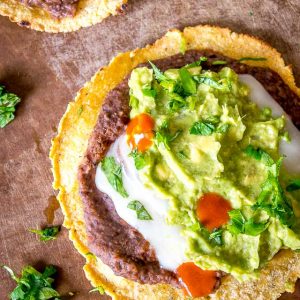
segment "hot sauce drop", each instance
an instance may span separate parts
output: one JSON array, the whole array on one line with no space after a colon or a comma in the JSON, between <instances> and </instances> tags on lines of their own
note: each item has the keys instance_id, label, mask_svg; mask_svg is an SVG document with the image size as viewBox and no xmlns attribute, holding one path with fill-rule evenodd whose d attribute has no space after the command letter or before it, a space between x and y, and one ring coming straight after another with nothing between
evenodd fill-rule
<instances>
[{"instance_id":1,"label":"hot sauce drop","mask_svg":"<svg viewBox=\"0 0 300 300\"><path fill-rule=\"evenodd\" d=\"M232 208L229 202L221 196L216 193L211 193L211 192L203 195L199 200L197 206L196 213L199 220L208 230L212 230L220 227L225 224L229 221L229 217L228 213Z\"/></svg>"},{"instance_id":2,"label":"hot sauce drop","mask_svg":"<svg viewBox=\"0 0 300 300\"><path fill-rule=\"evenodd\" d=\"M176 272L180 280L183 284L185 289L185 293L189 296L194 297L199 297L208 295L212 293L217 282L217 271L203 270L192 262L187 262L182 264L177 268Z\"/></svg>"},{"instance_id":3,"label":"hot sauce drop","mask_svg":"<svg viewBox=\"0 0 300 300\"><path fill-rule=\"evenodd\" d=\"M138 152L143 152L150 148L153 142L153 137L154 121L150 115L143 113L139 115L138 115L131 120L126 128L127 140L128 145L133 149L137 148Z\"/></svg>"}]
</instances>

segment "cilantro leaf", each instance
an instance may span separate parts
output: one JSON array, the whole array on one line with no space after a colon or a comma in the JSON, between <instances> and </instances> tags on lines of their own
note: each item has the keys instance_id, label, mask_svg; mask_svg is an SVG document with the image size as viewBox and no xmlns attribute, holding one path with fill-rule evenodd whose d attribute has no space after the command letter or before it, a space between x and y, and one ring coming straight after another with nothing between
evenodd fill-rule
<instances>
[{"instance_id":1,"label":"cilantro leaf","mask_svg":"<svg viewBox=\"0 0 300 300\"><path fill-rule=\"evenodd\" d=\"M158 69L156 65L155 65L150 61L148 61L152 68L154 73L154 75L156 79L156 80L160 82L161 81L168 80L168 78Z\"/></svg>"},{"instance_id":2,"label":"cilantro leaf","mask_svg":"<svg viewBox=\"0 0 300 300\"><path fill-rule=\"evenodd\" d=\"M0 128L4 128L7 124L13 120L14 118L15 107L21 100L18 96L12 93L8 93L3 85L0 85Z\"/></svg>"},{"instance_id":3,"label":"cilantro leaf","mask_svg":"<svg viewBox=\"0 0 300 300\"><path fill-rule=\"evenodd\" d=\"M160 127L158 131L156 131L155 139L157 143L158 144L163 143L166 149L170 150L169 143L175 140L182 132L182 130L178 130L173 134L171 134L168 126L169 126L167 121L165 121Z\"/></svg>"},{"instance_id":4,"label":"cilantro leaf","mask_svg":"<svg viewBox=\"0 0 300 300\"><path fill-rule=\"evenodd\" d=\"M274 164L274 161L268 153L263 150L259 148L255 148L251 145L249 145L245 148L244 152L249 156L257 160L261 160L263 162L268 166L270 166Z\"/></svg>"},{"instance_id":5,"label":"cilantro leaf","mask_svg":"<svg viewBox=\"0 0 300 300\"><path fill-rule=\"evenodd\" d=\"M227 61L221 60L216 60L212 62L212 65L223 65L227 64Z\"/></svg>"},{"instance_id":6,"label":"cilantro leaf","mask_svg":"<svg viewBox=\"0 0 300 300\"><path fill-rule=\"evenodd\" d=\"M132 202L131 200L127 206L127 208L131 209L136 211L137 218L140 220L152 220L152 218L148 212L142 204L142 203L136 200L133 200Z\"/></svg>"},{"instance_id":7,"label":"cilantro leaf","mask_svg":"<svg viewBox=\"0 0 300 300\"><path fill-rule=\"evenodd\" d=\"M193 124L189 131L191 133L189 134L197 135L208 136L212 134L215 131L216 127L213 123L205 121L202 122L198 121Z\"/></svg>"},{"instance_id":8,"label":"cilantro leaf","mask_svg":"<svg viewBox=\"0 0 300 300\"><path fill-rule=\"evenodd\" d=\"M30 229L29 231L33 233L39 234L41 242L42 241L47 241L56 239L56 237L60 230L60 226L50 226L52 227L47 227L41 230Z\"/></svg>"},{"instance_id":9,"label":"cilantro leaf","mask_svg":"<svg viewBox=\"0 0 300 300\"><path fill-rule=\"evenodd\" d=\"M206 61L209 59L206 57L200 57L199 60L195 61L192 63L186 65L185 68L191 68L196 67L201 65L201 63Z\"/></svg>"},{"instance_id":10,"label":"cilantro leaf","mask_svg":"<svg viewBox=\"0 0 300 300\"><path fill-rule=\"evenodd\" d=\"M12 300L33 300L60 299L60 294L51 286L54 281L52 277L56 272L55 266L47 266L43 273L38 272L37 270L30 266L24 267L22 271L21 277L17 277L11 269L6 266L2 267L9 272L12 278L17 282L17 286L11 293L9 298Z\"/></svg>"},{"instance_id":11,"label":"cilantro leaf","mask_svg":"<svg viewBox=\"0 0 300 300\"><path fill-rule=\"evenodd\" d=\"M221 246L223 243L222 237L223 229L219 228L220 229L214 229L210 235L209 236L209 240L216 244L217 245Z\"/></svg>"},{"instance_id":12,"label":"cilantro leaf","mask_svg":"<svg viewBox=\"0 0 300 300\"><path fill-rule=\"evenodd\" d=\"M286 191L290 192L292 191L299 190L300 188L300 179L295 179L293 180L292 180L286 188Z\"/></svg>"},{"instance_id":13,"label":"cilantro leaf","mask_svg":"<svg viewBox=\"0 0 300 300\"><path fill-rule=\"evenodd\" d=\"M196 83L193 79L192 76L186 68L181 68L180 70L179 68L179 73L182 84L184 91L187 95L194 94L195 94L197 90Z\"/></svg>"},{"instance_id":14,"label":"cilantro leaf","mask_svg":"<svg viewBox=\"0 0 300 300\"><path fill-rule=\"evenodd\" d=\"M127 192L123 186L122 175L122 170L120 165L115 161L114 157L110 156L107 156L102 160L101 164L101 168L102 170L105 174L109 182L116 191L120 193L123 197L127 198L128 197L128 193Z\"/></svg>"},{"instance_id":15,"label":"cilantro leaf","mask_svg":"<svg viewBox=\"0 0 300 300\"><path fill-rule=\"evenodd\" d=\"M244 57L242 59L241 57L238 61L240 62L245 61L266 61L267 59L268 58L260 57Z\"/></svg>"},{"instance_id":16,"label":"cilantro leaf","mask_svg":"<svg viewBox=\"0 0 300 300\"><path fill-rule=\"evenodd\" d=\"M253 236L256 236L263 232L268 226L269 224L268 222L262 223L255 223L253 218L251 218L245 222L244 226L244 230L245 234Z\"/></svg>"},{"instance_id":17,"label":"cilantro leaf","mask_svg":"<svg viewBox=\"0 0 300 300\"><path fill-rule=\"evenodd\" d=\"M131 156L134 160L135 166L137 170L139 170L145 167L147 163L146 162L145 154L142 153L137 151L137 149L133 150L129 155L130 158Z\"/></svg>"},{"instance_id":18,"label":"cilantro leaf","mask_svg":"<svg viewBox=\"0 0 300 300\"><path fill-rule=\"evenodd\" d=\"M146 96L154 98L156 97L157 93L154 89L148 88L144 88L143 90L142 88L142 92L144 96Z\"/></svg>"},{"instance_id":19,"label":"cilantro leaf","mask_svg":"<svg viewBox=\"0 0 300 300\"><path fill-rule=\"evenodd\" d=\"M176 93L169 93L170 101L168 103L168 109L172 111L176 111L180 110L180 109L185 107L187 103L186 103L185 99L178 94Z\"/></svg>"},{"instance_id":20,"label":"cilantro leaf","mask_svg":"<svg viewBox=\"0 0 300 300\"><path fill-rule=\"evenodd\" d=\"M221 84L217 81L211 78L204 75L194 75L193 78L194 80L200 84L200 83L205 84L211 87L216 89L223 90L227 88L229 88L225 85Z\"/></svg>"},{"instance_id":21,"label":"cilantro leaf","mask_svg":"<svg viewBox=\"0 0 300 300\"><path fill-rule=\"evenodd\" d=\"M96 292L98 292L102 295L106 294L105 293L105 289L101 286L98 286L89 291L89 293Z\"/></svg>"},{"instance_id":22,"label":"cilantro leaf","mask_svg":"<svg viewBox=\"0 0 300 300\"><path fill-rule=\"evenodd\" d=\"M239 209L235 209L228 212L230 219L229 225L227 227L229 231L235 234L243 233L244 231L244 225L246 220L245 219L242 213Z\"/></svg>"},{"instance_id":23,"label":"cilantro leaf","mask_svg":"<svg viewBox=\"0 0 300 300\"><path fill-rule=\"evenodd\" d=\"M255 223L253 218L246 220L242 212L238 209L234 209L229 212L230 221L228 226L227 227L230 232L234 234L244 234L252 236L256 236L263 232L265 230L266 230L269 224L268 222L260 223Z\"/></svg>"}]
</instances>

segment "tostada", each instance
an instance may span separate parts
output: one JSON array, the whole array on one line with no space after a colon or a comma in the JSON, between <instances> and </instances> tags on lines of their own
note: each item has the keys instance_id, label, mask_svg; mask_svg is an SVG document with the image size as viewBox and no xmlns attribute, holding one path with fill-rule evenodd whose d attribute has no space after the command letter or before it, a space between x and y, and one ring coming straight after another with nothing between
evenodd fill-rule
<instances>
[{"instance_id":1,"label":"tostada","mask_svg":"<svg viewBox=\"0 0 300 300\"><path fill-rule=\"evenodd\" d=\"M286 65L277 51L258 39L247 35L234 33L228 29L208 26L186 27L182 32L173 29L152 45L119 55L97 73L78 93L74 102L70 103L59 125L58 135L54 138L50 155L53 167L54 188L59 190L58 198L65 216L65 225L76 248L86 259L85 274L95 287L100 287L115 299L246 299L277 299L284 291L292 291L300 272L299 190L300 158L300 89L296 86L290 67Z\"/></svg>"},{"instance_id":2,"label":"tostada","mask_svg":"<svg viewBox=\"0 0 300 300\"><path fill-rule=\"evenodd\" d=\"M110 15L115 15L123 12L126 8L127 0L0 0L0 15L7 16L11 21L16 22L21 26L30 28L36 30L56 33L57 32L68 32L77 30L81 28L97 24Z\"/></svg>"}]
</instances>

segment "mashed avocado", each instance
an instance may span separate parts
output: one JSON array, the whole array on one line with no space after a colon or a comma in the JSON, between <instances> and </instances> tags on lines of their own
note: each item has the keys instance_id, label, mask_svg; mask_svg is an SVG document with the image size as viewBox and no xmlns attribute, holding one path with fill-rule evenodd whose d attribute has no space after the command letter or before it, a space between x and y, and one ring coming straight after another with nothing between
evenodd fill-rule
<instances>
[{"instance_id":1,"label":"mashed avocado","mask_svg":"<svg viewBox=\"0 0 300 300\"><path fill-rule=\"evenodd\" d=\"M188 246L187 257L204 269L221 270L232 274L239 280L248 279L257 275L257 271L282 248L300 249L300 237L293 207L296 203L295 194L283 191L289 176L280 171L281 159L278 149L279 140L285 135L284 128L285 122L284 117L274 119L269 108L261 110L248 98L249 88L240 82L238 76L232 69L225 67L219 73L201 70L201 60L179 69L172 69L162 72L153 65L151 69L144 67L134 69L129 80L130 92L131 119L142 113L150 114L155 122L155 136L153 145L147 151L136 156L139 160L139 174L145 185L155 190L163 197L169 200L168 223L182 225L182 233L187 241ZM230 214L229 223L211 232L200 223L196 215L197 202L202 195L209 192L217 193L229 201L233 210Z\"/></svg>"}]
</instances>

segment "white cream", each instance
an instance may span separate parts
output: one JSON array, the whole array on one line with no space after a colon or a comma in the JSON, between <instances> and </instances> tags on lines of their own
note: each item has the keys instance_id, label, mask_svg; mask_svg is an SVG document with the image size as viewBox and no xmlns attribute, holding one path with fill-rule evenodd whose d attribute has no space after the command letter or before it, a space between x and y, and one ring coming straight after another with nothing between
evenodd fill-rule
<instances>
[{"instance_id":1,"label":"white cream","mask_svg":"<svg viewBox=\"0 0 300 300\"><path fill-rule=\"evenodd\" d=\"M165 221L168 209L168 200L157 197L154 192L143 185L139 178L132 158L127 156L131 151L127 144L125 133L116 140L116 141L108 151L107 156L113 156L118 163L122 164L123 185L129 195L127 199L122 197L119 193L114 190L107 180L105 175L99 165L96 174L96 184L98 189L110 196L115 206L118 215L130 225L137 229L151 245L155 249L158 260L163 268L174 271L180 264L187 260L185 256L185 240L180 234L180 226L168 225ZM134 211L126 207L131 200L137 200L142 203L151 216L153 220L138 220Z\"/></svg>"},{"instance_id":2,"label":"white cream","mask_svg":"<svg viewBox=\"0 0 300 300\"><path fill-rule=\"evenodd\" d=\"M168 225L165 220L168 209L168 199L162 199L157 196L155 192L145 187L140 180L132 158L128 156L130 150L127 144L125 133L110 147L107 156L113 156L122 166L123 184L129 195L127 199L122 197L119 193L114 190L107 180L105 175L99 166L96 173L96 182L97 188L108 195L114 203L116 210L120 217L130 225L137 229L151 245L155 249L158 260L163 268L171 270L175 270L180 264L187 260L185 253L186 242L180 234L180 226ZM240 80L249 86L251 90L250 99L258 104L260 108L271 107L274 116L279 116L283 114L286 116L286 128L289 132L292 140L290 144L282 140L280 146L280 151L287 156L284 161L287 170L291 172L300 172L300 133L283 110L278 104L255 78L249 75L239 75ZM137 219L135 211L127 208L128 203L132 200L137 200L142 203L154 220L149 221Z\"/></svg>"}]
</instances>

